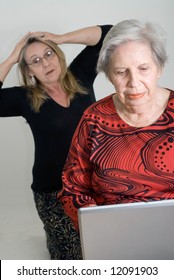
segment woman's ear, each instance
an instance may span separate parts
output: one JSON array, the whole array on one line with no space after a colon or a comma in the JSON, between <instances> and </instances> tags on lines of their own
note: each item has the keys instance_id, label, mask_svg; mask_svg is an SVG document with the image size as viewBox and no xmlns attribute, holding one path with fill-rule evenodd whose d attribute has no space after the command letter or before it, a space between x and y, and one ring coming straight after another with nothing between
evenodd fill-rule
<instances>
[{"instance_id":1,"label":"woman's ear","mask_svg":"<svg viewBox=\"0 0 174 280\"><path fill-rule=\"evenodd\" d=\"M107 77L110 82L114 85L113 82L112 76L109 72Z\"/></svg>"},{"instance_id":2,"label":"woman's ear","mask_svg":"<svg viewBox=\"0 0 174 280\"><path fill-rule=\"evenodd\" d=\"M111 71L110 67L108 67L107 75L107 79L111 82L111 84L115 85L113 83L113 73Z\"/></svg>"},{"instance_id":3,"label":"woman's ear","mask_svg":"<svg viewBox=\"0 0 174 280\"><path fill-rule=\"evenodd\" d=\"M30 73L29 74L29 81L30 85L35 86L36 84L36 80L34 75Z\"/></svg>"},{"instance_id":4,"label":"woman's ear","mask_svg":"<svg viewBox=\"0 0 174 280\"><path fill-rule=\"evenodd\" d=\"M159 79L161 76L163 72L163 68L160 67L158 70L157 78Z\"/></svg>"},{"instance_id":5,"label":"woman's ear","mask_svg":"<svg viewBox=\"0 0 174 280\"><path fill-rule=\"evenodd\" d=\"M30 72L28 74L30 78L34 77L34 74Z\"/></svg>"}]
</instances>

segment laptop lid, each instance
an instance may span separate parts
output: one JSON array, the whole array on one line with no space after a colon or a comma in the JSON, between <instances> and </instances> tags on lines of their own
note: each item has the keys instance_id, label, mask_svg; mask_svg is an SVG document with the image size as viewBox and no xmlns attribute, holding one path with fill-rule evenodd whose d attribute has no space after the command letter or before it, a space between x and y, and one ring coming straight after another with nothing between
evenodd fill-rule
<instances>
[{"instance_id":1,"label":"laptop lid","mask_svg":"<svg viewBox=\"0 0 174 280\"><path fill-rule=\"evenodd\" d=\"M110 260L122 260L127 259L138 260L147 259L152 260L163 259L174 259L174 199L166 200L151 202L143 202L102 206L86 207L80 208L78 212L80 236L82 249L83 259L90 260L92 259L97 260L105 259Z\"/></svg>"}]
</instances>

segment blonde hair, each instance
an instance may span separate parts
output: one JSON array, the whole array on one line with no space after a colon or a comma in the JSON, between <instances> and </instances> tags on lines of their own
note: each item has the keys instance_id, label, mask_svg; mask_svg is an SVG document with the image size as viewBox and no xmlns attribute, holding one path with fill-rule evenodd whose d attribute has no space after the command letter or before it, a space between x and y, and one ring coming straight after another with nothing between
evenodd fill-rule
<instances>
[{"instance_id":1,"label":"blonde hair","mask_svg":"<svg viewBox=\"0 0 174 280\"><path fill-rule=\"evenodd\" d=\"M54 43L50 41L44 41L37 37L30 37L24 47L22 48L19 61L18 68L20 76L20 82L22 86L26 87L28 91L28 95L31 101L31 105L32 109L36 112L39 112L41 106L49 97L44 90L42 83L36 78L38 77L32 77L29 75L29 71L28 64L27 64L25 56L28 46L36 42L40 42L45 44L49 46L56 54L58 56L61 68L61 73L58 79L59 82L62 88L67 94L70 98L72 100L75 96L76 93L81 93L85 95L86 91L80 84L74 76L67 67L65 56L61 49Z\"/></svg>"}]
</instances>

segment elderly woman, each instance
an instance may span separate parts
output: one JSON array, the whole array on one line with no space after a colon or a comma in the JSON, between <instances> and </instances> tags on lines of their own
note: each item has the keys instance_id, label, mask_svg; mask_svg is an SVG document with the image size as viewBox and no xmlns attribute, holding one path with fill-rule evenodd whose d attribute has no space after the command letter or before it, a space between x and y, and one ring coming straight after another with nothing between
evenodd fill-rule
<instances>
[{"instance_id":1,"label":"elderly woman","mask_svg":"<svg viewBox=\"0 0 174 280\"><path fill-rule=\"evenodd\" d=\"M73 138L68 158L63 173L63 190L59 195L66 213L71 217L77 229L78 223L77 212L80 207L96 205L118 204L132 202L159 200L174 198L174 94L172 90L159 86L158 82L167 58L165 47L166 35L158 25L150 23L143 23L136 20L125 20L112 27L105 39L98 59L98 72L103 71L114 86L116 92L90 106L84 113Z\"/></svg>"}]
</instances>

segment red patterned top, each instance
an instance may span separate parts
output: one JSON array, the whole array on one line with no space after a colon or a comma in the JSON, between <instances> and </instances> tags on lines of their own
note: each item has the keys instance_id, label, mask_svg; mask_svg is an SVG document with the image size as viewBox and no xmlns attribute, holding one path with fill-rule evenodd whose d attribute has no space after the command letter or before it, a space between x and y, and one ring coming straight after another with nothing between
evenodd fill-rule
<instances>
[{"instance_id":1,"label":"red patterned top","mask_svg":"<svg viewBox=\"0 0 174 280\"><path fill-rule=\"evenodd\" d=\"M66 213L71 217L76 227L78 227L77 212L78 208L93 205L101 205L142 201L169 199L174 198L174 91L171 91L169 102L162 116L153 124L149 126L140 128L133 127L127 124L121 119L117 113L113 102L112 95L106 97L89 107L84 113L74 135L68 158L63 173L63 189L59 195Z\"/></svg>"}]
</instances>

